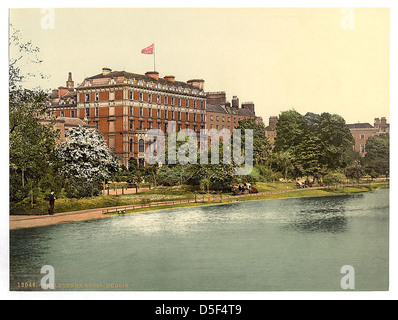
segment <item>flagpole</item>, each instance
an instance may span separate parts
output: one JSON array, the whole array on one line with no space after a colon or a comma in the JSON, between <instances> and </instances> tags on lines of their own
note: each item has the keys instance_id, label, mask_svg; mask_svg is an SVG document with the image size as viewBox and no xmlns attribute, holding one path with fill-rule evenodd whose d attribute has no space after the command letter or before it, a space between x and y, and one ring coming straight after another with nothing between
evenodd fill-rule
<instances>
[{"instance_id":1,"label":"flagpole","mask_svg":"<svg viewBox=\"0 0 398 320\"><path fill-rule=\"evenodd\" d=\"M155 60L155 43L153 47L154 57L154 71L156 71Z\"/></svg>"}]
</instances>

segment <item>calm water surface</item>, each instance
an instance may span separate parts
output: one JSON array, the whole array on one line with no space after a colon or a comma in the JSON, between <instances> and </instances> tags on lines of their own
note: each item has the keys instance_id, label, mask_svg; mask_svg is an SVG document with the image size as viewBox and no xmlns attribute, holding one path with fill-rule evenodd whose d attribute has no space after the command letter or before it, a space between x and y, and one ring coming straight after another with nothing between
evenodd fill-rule
<instances>
[{"instance_id":1,"label":"calm water surface","mask_svg":"<svg viewBox=\"0 0 398 320\"><path fill-rule=\"evenodd\" d=\"M41 290L41 288L21 288L21 284L30 282L40 284L42 265L54 266L57 287L69 291L68 285L77 284L83 288L77 290L184 291L250 291L341 290L341 266L350 265L355 268L355 290L388 290L389 210L389 188L367 193L343 196L260 201L136 214L106 219L11 231L10 236L10 290Z\"/></svg>"}]
</instances>

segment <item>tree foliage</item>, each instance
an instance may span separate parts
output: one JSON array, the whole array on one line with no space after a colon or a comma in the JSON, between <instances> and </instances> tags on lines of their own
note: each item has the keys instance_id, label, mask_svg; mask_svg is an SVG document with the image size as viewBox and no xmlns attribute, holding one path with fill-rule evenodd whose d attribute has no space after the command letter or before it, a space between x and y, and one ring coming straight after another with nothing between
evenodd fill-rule
<instances>
[{"instance_id":1,"label":"tree foliage","mask_svg":"<svg viewBox=\"0 0 398 320\"><path fill-rule=\"evenodd\" d=\"M365 158L364 160L366 171L370 173L374 172L379 175L389 175L389 155L389 134L383 134L371 137L367 140L365 148L366 152Z\"/></svg>"},{"instance_id":2,"label":"tree foliage","mask_svg":"<svg viewBox=\"0 0 398 320\"><path fill-rule=\"evenodd\" d=\"M318 114L310 113L303 115L294 110L289 110L281 113L277 126L277 134L274 151L277 153L288 152L291 156L294 167L294 172L298 175L312 176L319 178L328 172L338 170L347 166L350 158L347 156L352 148L354 140L343 118L338 115L327 113Z\"/></svg>"}]
</instances>

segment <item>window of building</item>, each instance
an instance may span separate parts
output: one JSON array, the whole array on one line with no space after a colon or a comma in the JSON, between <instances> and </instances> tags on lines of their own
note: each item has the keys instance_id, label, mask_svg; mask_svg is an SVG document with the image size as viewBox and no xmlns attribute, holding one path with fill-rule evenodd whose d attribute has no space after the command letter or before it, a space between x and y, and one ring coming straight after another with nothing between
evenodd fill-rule
<instances>
[{"instance_id":1,"label":"window of building","mask_svg":"<svg viewBox=\"0 0 398 320\"><path fill-rule=\"evenodd\" d=\"M181 112L178 112L177 114L178 120L181 120Z\"/></svg>"},{"instance_id":2,"label":"window of building","mask_svg":"<svg viewBox=\"0 0 398 320\"><path fill-rule=\"evenodd\" d=\"M71 110L71 117L74 118L75 116L75 111L73 110Z\"/></svg>"},{"instance_id":3,"label":"window of building","mask_svg":"<svg viewBox=\"0 0 398 320\"><path fill-rule=\"evenodd\" d=\"M181 106L181 98L178 98L177 102L178 106Z\"/></svg>"},{"instance_id":4,"label":"window of building","mask_svg":"<svg viewBox=\"0 0 398 320\"><path fill-rule=\"evenodd\" d=\"M187 99L185 99L185 106L188 107L189 105L189 100Z\"/></svg>"},{"instance_id":5,"label":"window of building","mask_svg":"<svg viewBox=\"0 0 398 320\"><path fill-rule=\"evenodd\" d=\"M365 153L365 144L360 144L360 151L361 153Z\"/></svg>"},{"instance_id":6,"label":"window of building","mask_svg":"<svg viewBox=\"0 0 398 320\"><path fill-rule=\"evenodd\" d=\"M143 130L144 128L144 121L140 121L139 124L139 130Z\"/></svg>"},{"instance_id":7,"label":"window of building","mask_svg":"<svg viewBox=\"0 0 398 320\"><path fill-rule=\"evenodd\" d=\"M220 119L218 115L216 118L216 121L219 121Z\"/></svg>"},{"instance_id":8,"label":"window of building","mask_svg":"<svg viewBox=\"0 0 398 320\"><path fill-rule=\"evenodd\" d=\"M132 100L133 100L133 98L134 94L133 96L134 92L133 91L129 91L129 99Z\"/></svg>"},{"instance_id":9,"label":"window of building","mask_svg":"<svg viewBox=\"0 0 398 320\"><path fill-rule=\"evenodd\" d=\"M213 115L211 115L210 118L211 121L213 121Z\"/></svg>"},{"instance_id":10,"label":"window of building","mask_svg":"<svg viewBox=\"0 0 398 320\"><path fill-rule=\"evenodd\" d=\"M149 93L148 96L148 102L152 102L152 94Z\"/></svg>"},{"instance_id":11,"label":"window of building","mask_svg":"<svg viewBox=\"0 0 398 320\"><path fill-rule=\"evenodd\" d=\"M85 102L89 102L90 100L90 94L85 94Z\"/></svg>"},{"instance_id":12,"label":"window of building","mask_svg":"<svg viewBox=\"0 0 398 320\"><path fill-rule=\"evenodd\" d=\"M365 135L363 134L361 134L360 137L361 140L365 139Z\"/></svg>"},{"instance_id":13,"label":"window of building","mask_svg":"<svg viewBox=\"0 0 398 320\"><path fill-rule=\"evenodd\" d=\"M151 130L152 128L152 122L150 122L152 121L148 122L148 129Z\"/></svg>"},{"instance_id":14,"label":"window of building","mask_svg":"<svg viewBox=\"0 0 398 320\"><path fill-rule=\"evenodd\" d=\"M96 107L95 110L95 116L97 116L98 118L99 114L99 107Z\"/></svg>"},{"instance_id":15,"label":"window of building","mask_svg":"<svg viewBox=\"0 0 398 320\"><path fill-rule=\"evenodd\" d=\"M219 130L219 125L216 125L216 129Z\"/></svg>"},{"instance_id":16,"label":"window of building","mask_svg":"<svg viewBox=\"0 0 398 320\"><path fill-rule=\"evenodd\" d=\"M152 110L150 107L148 110L148 117L152 117Z\"/></svg>"},{"instance_id":17,"label":"window of building","mask_svg":"<svg viewBox=\"0 0 398 320\"><path fill-rule=\"evenodd\" d=\"M133 152L133 139L130 139L129 144L129 151L132 152Z\"/></svg>"},{"instance_id":18,"label":"window of building","mask_svg":"<svg viewBox=\"0 0 398 320\"><path fill-rule=\"evenodd\" d=\"M195 131L196 133L197 129L197 125L193 125L193 131Z\"/></svg>"},{"instance_id":19,"label":"window of building","mask_svg":"<svg viewBox=\"0 0 398 320\"><path fill-rule=\"evenodd\" d=\"M139 167L144 167L145 165L145 159L144 158L140 158L138 163Z\"/></svg>"},{"instance_id":20,"label":"window of building","mask_svg":"<svg viewBox=\"0 0 398 320\"><path fill-rule=\"evenodd\" d=\"M186 112L185 119L187 121L189 121L189 114L190 113Z\"/></svg>"},{"instance_id":21,"label":"window of building","mask_svg":"<svg viewBox=\"0 0 398 320\"><path fill-rule=\"evenodd\" d=\"M115 82L116 81L112 78L111 80L110 78L110 84L114 84Z\"/></svg>"},{"instance_id":22,"label":"window of building","mask_svg":"<svg viewBox=\"0 0 398 320\"><path fill-rule=\"evenodd\" d=\"M235 119L234 117L234 123L238 122L237 121L236 117Z\"/></svg>"},{"instance_id":23,"label":"window of building","mask_svg":"<svg viewBox=\"0 0 398 320\"><path fill-rule=\"evenodd\" d=\"M141 91L139 94L139 101L141 101L142 103L143 99L143 94Z\"/></svg>"},{"instance_id":24,"label":"window of building","mask_svg":"<svg viewBox=\"0 0 398 320\"><path fill-rule=\"evenodd\" d=\"M213 124L211 124L210 127L210 129L213 129Z\"/></svg>"},{"instance_id":25,"label":"window of building","mask_svg":"<svg viewBox=\"0 0 398 320\"><path fill-rule=\"evenodd\" d=\"M130 120L129 125L129 130L132 131L134 130L134 121L132 120Z\"/></svg>"},{"instance_id":26,"label":"window of building","mask_svg":"<svg viewBox=\"0 0 398 320\"><path fill-rule=\"evenodd\" d=\"M63 110L61 111L60 112L60 117L64 117L65 115Z\"/></svg>"},{"instance_id":27,"label":"window of building","mask_svg":"<svg viewBox=\"0 0 398 320\"><path fill-rule=\"evenodd\" d=\"M203 110L204 106L204 101L201 101L201 107Z\"/></svg>"},{"instance_id":28,"label":"window of building","mask_svg":"<svg viewBox=\"0 0 398 320\"><path fill-rule=\"evenodd\" d=\"M86 117L89 117L90 115L90 108L85 108L85 113Z\"/></svg>"},{"instance_id":29,"label":"window of building","mask_svg":"<svg viewBox=\"0 0 398 320\"><path fill-rule=\"evenodd\" d=\"M193 115L193 121L197 122L196 121L197 115L195 112Z\"/></svg>"},{"instance_id":30,"label":"window of building","mask_svg":"<svg viewBox=\"0 0 398 320\"><path fill-rule=\"evenodd\" d=\"M225 117L222 117L222 121L225 122Z\"/></svg>"},{"instance_id":31,"label":"window of building","mask_svg":"<svg viewBox=\"0 0 398 320\"><path fill-rule=\"evenodd\" d=\"M99 101L99 94L97 91L95 94L95 101Z\"/></svg>"},{"instance_id":32,"label":"window of building","mask_svg":"<svg viewBox=\"0 0 398 320\"><path fill-rule=\"evenodd\" d=\"M161 95L158 94L157 97L157 103L160 104L161 102Z\"/></svg>"},{"instance_id":33,"label":"window of building","mask_svg":"<svg viewBox=\"0 0 398 320\"><path fill-rule=\"evenodd\" d=\"M231 122L231 118L229 116L228 118L228 122Z\"/></svg>"},{"instance_id":34,"label":"window of building","mask_svg":"<svg viewBox=\"0 0 398 320\"><path fill-rule=\"evenodd\" d=\"M143 114L143 109L141 106L139 109L139 114L142 118Z\"/></svg>"},{"instance_id":35,"label":"window of building","mask_svg":"<svg viewBox=\"0 0 398 320\"><path fill-rule=\"evenodd\" d=\"M130 106L129 110L129 114L132 116L134 113L134 111L133 106Z\"/></svg>"}]
</instances>

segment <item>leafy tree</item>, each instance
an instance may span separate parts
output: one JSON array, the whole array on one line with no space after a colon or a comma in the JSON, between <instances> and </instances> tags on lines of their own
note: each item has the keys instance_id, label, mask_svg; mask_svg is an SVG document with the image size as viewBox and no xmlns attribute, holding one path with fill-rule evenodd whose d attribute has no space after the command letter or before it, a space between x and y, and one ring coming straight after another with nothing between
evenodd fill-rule
<instances>
[{"instance_id":1,"label":"leafy tree","mask_svg":"<svg viewBox=\"0 0 398 320\"><path fill-rule=\"evenodd\" d=\"M242 148L244 148L245 144L245 130L249 129L253 130L253 154L254 164L264 164L267 160L270 154L271 147L265 133L265 126L263 123L259 123L252 119L246 119L239 122L239 126L236 128L241 130Z\"/></svg>"},{"instance_id":2,"label":"leafy tree","mask_svg":"<svg viewBox=\"0 0 398 320\"><path fill-rule=\"evenodd\" d=\"M295 175L294 168L295 168L293 162L294 161L293 157L290 152L284 151L280 151L282 152L276 152L272 154L271 161L271 165L274 169L275 171L280 172L282 173L285 180L287 180L287 179L290 173L290 175Z\"/></svg>"},{"instance_id":3,"label":"leafy tree","mask_svg":"<svg viewBox=\"0 0 398 320\"><path fill-rule=\"evenodd\" d=\"M109 179L112 175L120 170L120 166L118 162L110 152L102 135L94 131L79 126L79 128L75 128L70 131L68 139L60 145L56 152L58 158L60 163L60 171L65 177L69 179L69 185L72 181L86 185L86 189L91 185L89 194L94 195L99 188L99 184L103 181Z\"/></svg>"},{"instance_id":4,"label":"leafy tree","mask_svg":"<svg viewBox=\"0 0 398 320\"><path fill-rule=\"evenodd\" d=\"M348 150L351 150L355 142L345 121L341 116L334 114L322 113L320 117L320 123L318 129L320 141L322 145L322 153L321 164L328 168L328 170L337 170L346 166L349 165L347 155Z\"/></svg>"},{"instance_id":5,"label":"leafy tree","mask_svg":"<svg viewBox=\"0 0 398 320\"><path fill-rule=\"evenodd\" d=\"M330 171L335 171L346 167L352 160L348 155L354 143L354 140L344 120L341 116L333 114L325 113L320 114L308 113L303 116L295 110L289 110L281 113L277 126L277 136L275 142L275 152L289 152L292 158L292 162L294 166L294 172L299 175L313 176L318 179Z\"/></svg>"},{"instance_id":6,"label":"leafy tree","mask_svg":"<svg viewBox=\"0 0 398 320\"><path fill-rule=\"evenodd\" d=\"M274 150L275 152L286 151L290 152L294 155L295 148L301 143L305 131L304 124L304 120L301 114L294 110L290 110L281 112L277 125L276 124L277 135L275 139L275 145Z\"/></svg>"},{"instance_id":7,"label":"leafy tree","mask_svg":"<svg viewBox=\"0 0 398 320\"><path fill-rule=\"evenodd\" d=\"M54 169L54 162L53 153L56 143L57 133L53 130L52 123L45 126L41 124L38 119L46 114L46 94L40 89L34 90L30 90L23 88L22 83L31 77L37 75L23 72L23 67L32 64L40 64L41 61L37 56L39 48L33 46L31 42L23 42L20 32L11 26L9 42L10 49L9 68L9 147L10 153L9 157L10 171L10 201L16 202L22 200L30 194L32 207L34 202L34 197L40 180L52 173ZM40 73L36 73L42 77Z\"/></svg>"},{"instance_id":8,"label":"leafy tree","mask_svg":"<svg viewBox=\"0 0 398 320\"><path fill-rule=\"evenodd\" d=\"M378 135L371 137L367 140L365 148L366 152L364 160L366 170L369 174L373 171L380 175L389 175L389 134L381 134L383 135Z\"/></svg>"},{"instance_id":9,"label":"leafy tree","mask_svg":"<svg viewBox=\"0 0 398 320\"><path fill-rule=\"evenodd\" d=\"M365 171L361 164L358 162L357 162L352 165L346 168L346 173L345 173L347 178L355 180L358 182L365 174Z\"/></svg>"}]
</instances>

